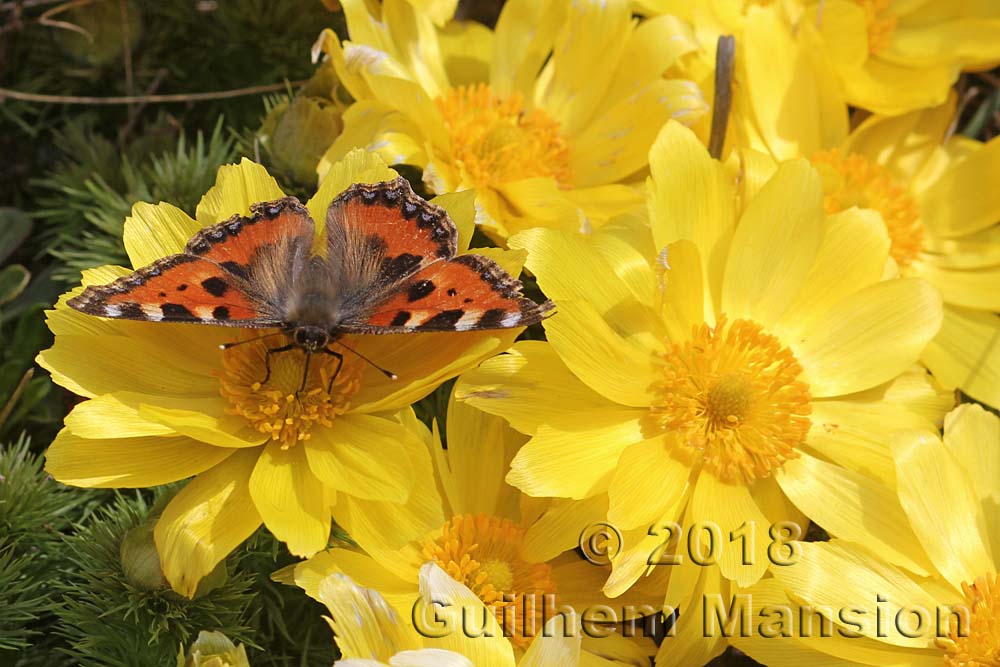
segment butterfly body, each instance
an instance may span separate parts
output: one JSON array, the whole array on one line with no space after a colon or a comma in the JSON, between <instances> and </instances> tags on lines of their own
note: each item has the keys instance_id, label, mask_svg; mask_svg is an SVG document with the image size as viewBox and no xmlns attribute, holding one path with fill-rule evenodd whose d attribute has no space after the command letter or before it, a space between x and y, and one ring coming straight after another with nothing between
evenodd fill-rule
<instances>
[{"instance_id":1,"label":"butterfly body","mask_svg":"<svg viewBox=\"0 0 1000 667\"><path fill-rule=\"evenodd\" d=\"M310 353L320 352L346 334L379 334L498 329L530 325L550 313L552 302L537 304L521 295L521 284L489 258L473 254L457 255L457 229L444 210L417 197L403 178L392 181L352 185L331 203L325 220L323 248L314 248L314 224L306 208L293 196L252 205L250 217L236 216L200 231L188 242L183 253L169 256L104 286L90 286L67 303L75 309L97 316L148 321L197 323L255 329L276 328L290 335L294 345Z\"/></svg>"}]
</instances>

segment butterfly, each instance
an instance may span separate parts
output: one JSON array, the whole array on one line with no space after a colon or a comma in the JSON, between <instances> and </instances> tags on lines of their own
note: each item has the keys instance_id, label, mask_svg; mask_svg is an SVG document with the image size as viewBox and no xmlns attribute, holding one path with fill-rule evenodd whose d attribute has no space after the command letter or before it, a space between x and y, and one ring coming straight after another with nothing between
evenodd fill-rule
<instances>
[{"instance_id":1,"label":"butterfly","mask_svg":"<svg viewBox=\"0 0 1000 667\"><path fill-rule=\"evenodd\" d=\"M523 296L521 283L491 259L477 254L457 254L457 228L445 210L418 197L404 178L350 186L329 204L325 222L325 252L314 252L314 223L305 207L294 196L252 205L250 217L237 215L197 232L181 253L168 256L104 286L90 286L67 303L71 308L96 316L144 321L209 324L252 329L275 328L291 337L290 344L268 350L266 383L270 374L269 355L294 349L306 352L306 373L311 354L329 354L338 358L338 372L344 357L330 346L337 343L376 366L389 377L395 377L338 340L346 334L384 334L501 329L525 326L538 322L553 311L551 300L539 304Z\"/></svg>"}]
</instances>

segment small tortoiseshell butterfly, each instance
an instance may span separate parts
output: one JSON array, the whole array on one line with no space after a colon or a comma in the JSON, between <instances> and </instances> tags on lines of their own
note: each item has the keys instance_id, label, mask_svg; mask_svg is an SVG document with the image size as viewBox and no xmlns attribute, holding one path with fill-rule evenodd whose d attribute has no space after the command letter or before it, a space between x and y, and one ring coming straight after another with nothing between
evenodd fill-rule
<instances>
[{"instance_id":1,"label":"small tortoiseshell butterfly","mask_svg":"<svg viewBox=\"0 0 1000 667\"><path fill-rule=\"evenodd\" d=\"M314 224L306 208L293 196L251 206L251 217L236 216L200 231L188 242L183 253L167 256L105 286L91 286L67 302L70 307L95 316L135 320L208 324L247 328L277 328L292 337L292 344L270 350L268 354L300 347L308 355L322 352L343 358L328 347L345 334L378 334L499 329L530 325L539 321L554 307L549 300L539 305L521 294L521 283L489 258L474 254L456 255L457 228L444 209L418 198L405 179L350 186L331 203L326 216L326 255L313 253Z\"/></svg>"}]
</instances>

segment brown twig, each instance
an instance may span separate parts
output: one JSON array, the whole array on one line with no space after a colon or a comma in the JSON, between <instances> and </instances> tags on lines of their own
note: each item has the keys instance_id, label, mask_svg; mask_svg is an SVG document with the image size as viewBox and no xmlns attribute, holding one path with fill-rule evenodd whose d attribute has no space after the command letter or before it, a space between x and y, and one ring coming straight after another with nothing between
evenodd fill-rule
<instances>
[{"instance_id":1,"label":"brown twig","mask_svg":"<svg viewBox=\"0 0 1000 667\"><path fill-rule=\"evenodd\" d=\"M716 66L714 83L715 87L712 120L708 147L710 155L717 159L721 157L726 137L729 116L732 104L732 87L735 56L735 41L733 35L723 35L718 38L716 54Z\"/></svg>"},{"instance_id":2,"label":"brown twig","mask_svg":"<svg viewBox=\"0 0 1000 667\"><path fill-rule=\"evenodd\" d=\"M230 90L199 93L171 94L163 95L114 96L104 97L51 95L19 91L0 87L0 102L7 98L31 102L83 105L103 105L179 103L218 100L277 91L306 84L307 79L288 82L263 85Z\"/></svg>"}]
</instances>

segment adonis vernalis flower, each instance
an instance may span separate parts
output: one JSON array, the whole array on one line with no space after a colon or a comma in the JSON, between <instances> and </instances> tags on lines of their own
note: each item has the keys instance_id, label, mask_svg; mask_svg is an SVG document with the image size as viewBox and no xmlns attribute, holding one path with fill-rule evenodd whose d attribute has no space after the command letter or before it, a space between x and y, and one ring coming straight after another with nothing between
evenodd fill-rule
<instances>
[{"instance_id":1,"label":"adonis vernalis flower","mask_svg":"<svg viewBox=\"0 0 1000 667\"><path fill-rule=\"evenodd\" d=\"M410 665L424 667L645 667L649 663L645 656L631 657L629 651L620 651L605 658L582 649L581 632L567 633L555 618L546 625L546 633L533 639L527 649L518 657L483 603L469 588L453 579L435 563L427 563L419 570L419 596L411 596L410 605L416 600L426 607L435 609L437 620L431 631L413 626L409 613L400 615L377 590L359 586L344 574L331 574L318 582L317 595L330 611L329 621L343 658L334 664L338 667L382 667ZM463 618L472 618L484 634L473 636L463 629Z\"/></svg>"},{"instance_id":2,"label":"adonis vernalis flower","mask_svg":"<svg viewBox=\"0 0 1000 667\"><path fill-rule=\"evenodd\" d=\"M382 521L395 531L385 539L404 542L443 522L440 514L425 510L432 488L419 481L430 477L431 464L426 447L402 422L409 418L403 410L441 382L508 346L517 332L423 333L383 337L350 336L349 346L397 374L394 381L354 354L346 354L338 374L333 357L314 355L302 390L304 356L298 350L271 356L269 376L265 364L267 349L280 345L269 338L220 350L220 344L253 338L255 334L226 327L112 320L85 315L65 306L72 291L47 316L56 342L37 358L59 384L87 399L75 407L47 453L47 470L63 483L89 487L147 487L194 477L166 506L154 532L164 572L174 589L192 596L199 580L262 523L296 555L309 556L327 547L332 515L349 532L360 521ZM125 223L124 242L134 267L145 266L162 257L182 251L185 242L201 228L237 214L246 215L251 204L283 197L276 183L260 165L246 161L220 169L216 185L201 199L195 220L170 204L137 204ZM330 201L352 183L391 180L397 175L376 157L357 150L331 169L316 195L305 204L314 220L323 221ZM460 227L459 252L467 250L473 224L472 193L437 198ZM84 285L102 284L131 272L126 268L109 266L84 273ZM486 250L497 261L517 273L520 259L514 252Z\"/></svg>"},{"instance_id":3,"label":"adonis vernalis flower","mask_svg":"<svg viewBox=\"0 0 1000 667\"><path fill-rule=\"evenodd\" d=\"M528 267L557 306L557 314L544 323L549 343L524 342L459 379L456 396L506 419L533 438L515 456L507 480L529 495L582 499L608 495L608 520L624 532L625 544L604 591L619 595L644 574L669 534L658 527L675 524L684 531L706 522L718 527L724 543L709 567L652 567L652 572L670 571L665 603L680 606L679 630L660 647L659 664L697 664L722 650L726 640L690 630L697 617L684 611L694 597L719 591L731 581L746 587L767 571L777 536L769 526L801 518L792 503L811 517L845 493L838 480L892 479L889 433L898 428L933 428L953 400L933 387L924 372L911 369L942 321L940 294L923 279L884 279L891 244L875 213L853 209L827 216L819 173L804 159L785 163L765 182L744 185L744 205L722 164L711 159L692 131L670 122L661 133L650 154L651 177L648 199L652 230L634 221L607 226L588 239L553 230L535 229L511 238L510 245L529 250ZM742 543L731 534L753 534ZM848 536L862 528L845 526Z\"/></svg>"},{"instance_id":4,"label":"adonis vernalis flower","mask_svg":"<svg viewBox=\"0 0 1000 667\"><path fill-rule=\"evenodd\" d=\"M943 442L936 431L900 431L892 439L897 489L883 488L872 492L868 502L855 507L839 506L847 520L879 532L879 540L893 543L894 549L873 549L871 542L861 539L796 544L799 554L792 566L773 569L774 576L743 592L755 611L766 605L792 610L788 637L769 639L755 631L732 641L740 648L767 665L776 659L804 664L820 664L834 657L842 665L942 665L946 667L986 667L1000 660L1000 562L996 556L1000 551L1000 418L977 405L965 403L946 415ZM826 619L826 636L819 636L819 622L813 624L812 637L805 636L797 621L802 605Z\"/></svg>"},{"instance_id":5,"label":"adonis vernalis flower","mask_svg":"<svg viewBox=\"0 0 1000 667\"><path fill-rule=\"evenodd\" d=\"M322 581L334 573L344 573L363 586L376 587L401 616L409 617L418 595L419 572L424 563L432 562L476 596L480 603L494 611L497 623L520 654L543 629L544 621L566 605L578 610L578 627L586 609L598 604L612 604L600 591L608 572L572 552L588 522L602 518L607 506L583 503L576 509L571 501L533 503L503 481L512 457L528 438L507 426L504 420L453 400L449 405L446 427L447 448L443 447L438 434L415 422L414 428L431 448L442 496L433 514L445 520L405 546L396 549L385 541L384 527L373 525L350 535L365 551L336 547L294 567L294 577L280 576L282 580L292 579L314 597L318 597ZM614 602L619 611L630 605L635 609L652 601L645 614L658 612L658 595L644 595L637 590ZM616 646L622 656L639 649L614 635L591 641L605 652ZM627 610L620 612L618 620L626 620Z\"/></svg>"},{"instance_id":6,"label":"adonis vernalis flower","mask_svg":"<svg viewBox=\"0 0 1000 667\"><path fill-rule=\"evenodd\" d=\"M644 173L649 146L664 122L671 117L692 124L707 111L697 86L688 81L663 79L661 75L680 54L664 33L669 18L636 23L625 0L575 2L516 0L506 3L494 31L473 23L453 23L438 31L427 17L398 0L389 0L379 7L356 0L344 2L350 38L341 43L332 31L326 31L318 44L331 56L341 82L357 101L344 115L344 132L326 154L326 166L357 145L376 151L391 164L413 164L423 169L426 184L437 193L476 188L478 196L477 220L492 237L502 239L520 229L537 226L588 229L642 201L634 189L623 186Z\"/></svg>"},{"instance_id":7,"label":"adonis vernalis flower","mask_svg":"<svg viewBox=\"0 0 1000 667\"><path fill-rule=\"evenodd\" d=\"M738 42L747 42L746 57L780 68L787 65L790 53L772 44L755 42L750 26L754 14L770 13L779 18L789 32L802 37L810 51L802 59L827 61L849 104L885 115L896 115L943 103L961 72L988 70L1000 63L1000 42L995 38L1000 28L1000 5L992 2L962 3L939 0L904 2L897 0L787 0L775 3L735 2L701 3L680 3L669 0L639 0L635 3L643 13L677 15L690 23L702 55L696 67L713 59L718 35L735 34ZM782 120L790 127L804 119L789 113ZM807 96L812 85L825 83L820 80L805 82ZM774 102L794 102L783 98ZM769 84L779 83L777 76Z\"/></svg>"}]
</instances>

